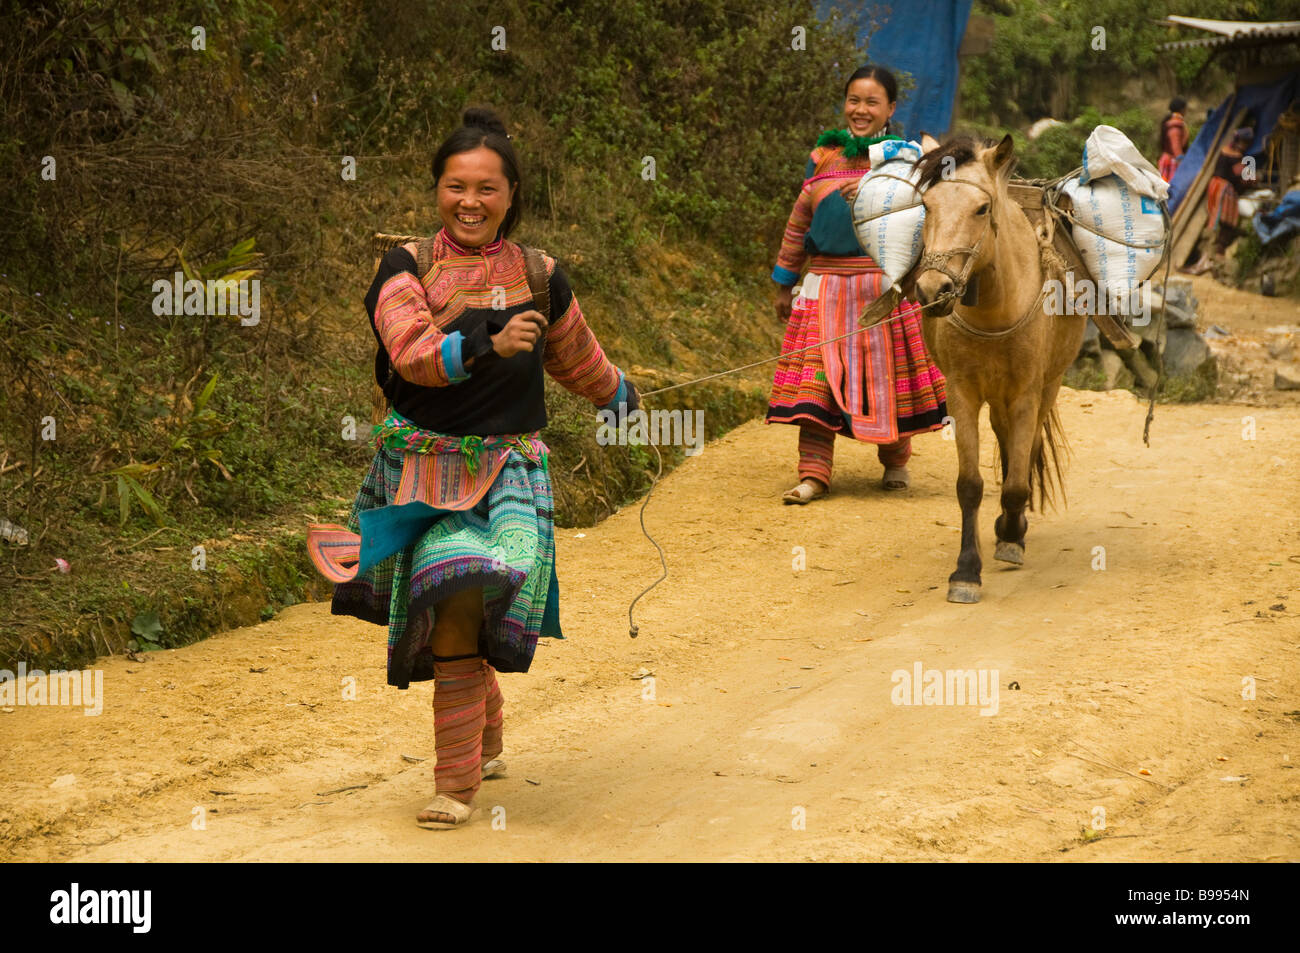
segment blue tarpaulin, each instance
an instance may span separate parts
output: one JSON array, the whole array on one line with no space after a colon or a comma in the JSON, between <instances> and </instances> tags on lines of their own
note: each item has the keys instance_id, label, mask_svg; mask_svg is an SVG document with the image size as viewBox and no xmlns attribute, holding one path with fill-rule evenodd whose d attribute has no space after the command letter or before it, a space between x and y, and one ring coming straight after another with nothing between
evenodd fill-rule
<instances>
[{"instance_id":1,"label":"blue tarpaulin","mask_svg":"<svg viewBox=\"0 0 1300 953\"><path fill-rule=\"evenodd\" d=\"M892 3L822 0L819 11L826 17L833 8L855 26L860 48L866 48L864 62L841 65L844 79L867 61L887 68L902 80L901 72L909 74L916 86L901 93L891 129L914 139L923 131L939 137L949 130L958 81L958 51L965 31L973 0L896 0Z\"/></svg>"},{"instance_id":2,"label":"blue tarpaulin","mask_svg":"<svg viewBox=\"0 0 1300 953\"><path fill-rule=\"evenodd\" d=\"M1230 97L1213 110L1179 164L1170 186L1169 207L1171 214L1175 211L1205 163L1207 155L1225 112L1230 112L1230 119L1244 109L1249 111L1257 135L1246 155L1255 157L1257 174L1263 175L1267 132L1272 130L1279 117L1300 94L1300 72L1295 72L1273 83L1242 86L1237 89L1235 100ZM1260 183L1261 187L1267 187L1268 183Z\"/></svg>"},{"instance_id":3,"label":"blue tarpaulin","mask_svg":"<svg viewBox=\"0 0 1300 953\"><path fill-rule=\"evenodd\" d=\"M1275 240L1300 231L1300 190L1293 190L1286 193L1277 207L1267 212L1258 213L1253 220L1253 225L1263 244L1267 245Z\"/></svg>"}]
</instances>

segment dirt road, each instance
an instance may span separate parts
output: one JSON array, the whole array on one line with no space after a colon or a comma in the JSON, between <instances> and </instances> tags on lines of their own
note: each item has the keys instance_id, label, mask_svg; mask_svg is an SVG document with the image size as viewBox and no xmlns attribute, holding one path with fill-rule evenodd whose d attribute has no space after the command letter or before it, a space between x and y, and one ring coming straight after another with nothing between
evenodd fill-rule
<instances>
[{"instance_id":1,"label":"dirt road","mask_svg":"<svg viewBox=\"0 0 1300 953\"><path fill-rule=\"evenodd\" d=\"M1300 409L1208 405L1159 408L1149 450L1140 443L1144 406L1127 393L1063 392L1061 412L1075 455L1067 474L1069 509L1032 518L1024 569L1003 569L992 561L993 448L985 436L984 601L971 607L943 600L958 543L954 444L934 435L917 441L909 493L885 494L871 448L840 443L835 495L803 509L778 504L794 469L795 429L751 423L713 443L660 484L647 520L668 553L671 577L639 605L640 638L628 639L626 604L659 570L632 508L589 530L561 530L558 554L566 641L544 643L529 675L505 675L507 778L485 782L476 819L460 831L424 832L413 818L433 793L431 689L426 682L402 693L384 686L382 631L310 603L268 622L138 662L102 659L106 699L101 716L51 706L0 713L0 853L14 859L145 860L833 859L1300 860L1300 591ZM895 704L896 673L908 673L922 669L986 671L998 693L983 704Z\"/></svg>"}]
</instances>

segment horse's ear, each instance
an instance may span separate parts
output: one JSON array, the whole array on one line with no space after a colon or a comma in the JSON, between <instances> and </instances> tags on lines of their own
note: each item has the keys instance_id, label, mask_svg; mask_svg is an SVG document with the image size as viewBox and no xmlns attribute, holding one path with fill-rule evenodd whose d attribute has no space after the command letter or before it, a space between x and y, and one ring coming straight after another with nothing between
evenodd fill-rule
<instances>
[{"instance_id":1,"label":"horse's ear","mask_svg":"<svg viewBox=\"0 0 1300 953\"><path fill-rule=\"evenodd\" d=\"M987 160L992 173L996 174L1003 169L1012 158L1014 153L1014 140L1008 132L989 156Z\"/></svg>"},{"instance_id":2,"label":"horse's ear","mask_svg":"<svg viewBox=\"0 0 1300 953\"><path fill-rule=\"evenodd\" d=\"M927 154L939 148L940 144L939 141L927 133L922 132L920 142L922 150L922 154Z\"/></svg>"}]
</instances>

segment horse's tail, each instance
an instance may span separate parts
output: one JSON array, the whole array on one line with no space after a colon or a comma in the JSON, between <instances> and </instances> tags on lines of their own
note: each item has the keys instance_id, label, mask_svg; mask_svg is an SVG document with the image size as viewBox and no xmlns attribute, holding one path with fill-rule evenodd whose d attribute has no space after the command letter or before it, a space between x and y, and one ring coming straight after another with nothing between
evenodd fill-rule
<instances>
[{"instance_id":1,"label":"horse's tail","mask_svg":"<svg viewBox=\"0 0 1300 953\"><path fill-rule=\"evenodd\" d=\"M1029 470L1030 504L1041 513L1049 505L1055 508L1058 497L1061 504L1065 504L1063 465L1070 453L1068 444L1055 405L1043 419L1041 441L1036 442Z\"/></svg>"}]
</instances>

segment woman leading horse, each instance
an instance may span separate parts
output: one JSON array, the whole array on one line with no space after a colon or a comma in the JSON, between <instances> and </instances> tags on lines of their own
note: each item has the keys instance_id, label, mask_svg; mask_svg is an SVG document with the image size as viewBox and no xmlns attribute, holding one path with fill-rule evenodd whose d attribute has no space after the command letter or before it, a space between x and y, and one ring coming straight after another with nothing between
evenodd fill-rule
<instances>
[{"instance_id":1,"label":"woman leading horse","mask_svg":"<svg viewBox=\"0 0 1300 953\"><path fill-rule=\"evenodd\" d=\"M773 278L779 285L775 312L788 323L771 393L766 421L799 425L799 483L782 497L786 503L804 504L828 494L837 433L878 445L878 458L885 468L883 486L891 491L908 487L912 435L942 428L946 412L943 376L925 352L918 306L904 300L883 325L858 332L857 316L883 292L883 271L862 251L853 228L851 204L862 176L870 169L867 149L890 136L888 123L896 108L897 84L889 70L867 65L853 73L846 85L843 111L847 128L823 132L807 162L803 186L788 221ZM793 290L806 264L799 296Z\"/></svg>"}]
</instances>

